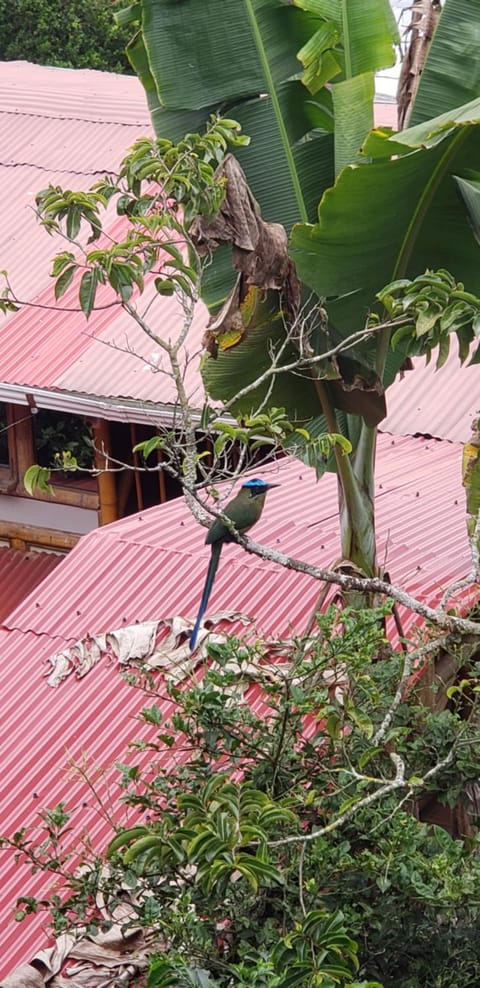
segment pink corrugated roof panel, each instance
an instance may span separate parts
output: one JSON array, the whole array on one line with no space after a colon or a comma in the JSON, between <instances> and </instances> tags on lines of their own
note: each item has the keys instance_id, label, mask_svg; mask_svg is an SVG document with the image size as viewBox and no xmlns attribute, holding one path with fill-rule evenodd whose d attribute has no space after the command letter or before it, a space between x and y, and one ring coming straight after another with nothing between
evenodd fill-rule
<instances>
[{"instance_id":1,"label":"pink corrugated roof panel","mask_svg":"<svg viewBox=\"0 0 480 988\"><path fill-rule=\"evenodd\" d=\"M110 834L88 789L70 765L86 759L96 775L99 794L109 809L119 793L114 762L125 760L127 744L144 732L134 718L144 703L142 695L122 681L115 666L104 657L82 680L68 679L55 690L47 685L48 658L80 637L177 614L194 620L209 555L203 532L180 499L130 517L85 536L42 585L8 616L0 633L3 703L0 724L0 832L11 833L18 827L38 822L38 811L63 799L72 808L75 831L85 828L100 849ZM376 509L380 559L384 559L394 582L432 602L446 586L467 573L470 566L460 469L461 445L385 435L379 439ZM258 541L325 567L340 556L335 476L329 475L316 484L313 471L287 458L261 472L282 485L269 494L265 511L254 532ZM314 609L320 586L310 577L281 569L232 545L224 549L208 612L229 608L249 615L260 632L287 635L304 627ZM18 895L39 893L43 879L31 877L26 867L15 868L11 852L0 852L0 976L46 944L38 916L17 927L10 919Z\"/></svg>"},{"instance_id":2,"label":"pink corrugated roof panel","mask_svg":"<svg viewBox=\"0 0 480 988\"><path fill-rule=\"evenodd\" d=\"M0 268L8 270L14 288L21 299L30 300L48 284L50 260L56 249L64 249L64 242L48 236L36 221L33 209L37 192L49 184L83 190L106 172L116 171L128 147L142 134L151 133L151 124L143 89L137 78L89 70L70 70L38 66L25 62L0 62L0 126L2 137L0 152L0 178L2 193L2 221L0 231Z\"/></svg>"},{"instance_id":3,"label":"pink corrugated roof panel","mask_svg":"<svg viewBox=\"0 0 480 988\"><path fill-rule=\"evenodd\" d=\"M2 165L9 167L34 166L38 173L39 189L47 185L43 173L64 173L70 176L89 175L92 182L105 174L118 171L120 163L129 148L137 138L145 134L151 134L151 126L147 112L143 112L143 124L122 124L108 120L75 120L70 117L60 118L58 108L54 116L37 115L5 114L9 121L9 126L2 141ZM71 188L72 177L67 180Z\"/></svg>"},{"instance_id":4,"label":"pink corrugated roof panel","mask_svg":"<svg viewBox=\"0 0 480 988\"><path fill-rule=\"evenodd\" d=\"M77 290L73 285L60 301L60 308L55 305L51 287L35 298L36 309L24 308L0 328L1 383L18 386L117 398L128 398L165 404L176 402L176 391L168 374L169 364L161 349L122 308L107 287L100 287L97 297L98 308L87 321L79 307ZM146 320L153 330L160 326L163 338L175 340L184 323L184 315L176 298L158 295L153 289L153 275L144 296L135 303L140 315L146 314ZM179 353L181 364L185 369L185 383L192 400L199 404L204 400L198 373L198 364L202 338L208 319L207 309L198 302L185 345Z\"/></svg>"},{"instance_id":5,"label":"pink corrugated roof panel","mask_svg":"<svg viewBox=\"0 0 480 988\"><path fill-rule=\"evenodd\" d=\"M380 127L386 126L397 130L397 106L395 102L376 102L374 108L374 112L375 126Z\"/></svg>"},{"instance_id":6,"label":"pink corrugated roof panel","mask_svg":"<svg viewBox=\"0 0 480 988\"><path fill-rule=\"evenodd\" d=\"M115 621L120 625L171 613L176 607L193 617L198 599L198 588L209 554L200 530L180 499L129 517L85 536L45 587L40 604L33 596L10 616L7 625L66 638L104 630ZM463 570L468 570L468 546L465 527L464 493L461 483L461 445L383 435L379 439L376 502L379 556L386 564L394 581L416 579L419 565L437 583L439 592ZM293 552L310 562L326 565L339 555L338 515L335 478L328 474L317 484L312 470L287 457L261 472L282 486L269 495L268 508L255 530L256 538L283 552ZM236 583L231 573L278 572L276 565L245 554L240 547L228 546L211 601L214 609L226 596L229 603L238 598ZM283 598L270 597L259 615L271 634L283 617ZM90 564L96 551L106 563L101 562L103 592L99 592L98 572ZM108 558L120 542L123 554L116 564L121 570L121 577ZM437 542L440 518L448 518L448 527L443 526L440 556ZM283 574L284 580L300 580L299 574ZM248 594L238 603L248 605ZM65 630L69 624L76 630L71 633ZM144 553L145 565L139 565Z\"/></svg>"},{"instance_id":7,"label":"pink corrugated roof panel","mask_svg":"<svg viewBox=\"0 0 480 988\"><path fill-rule=\"evenodd\" d=\"M1 546L0 551L0 622L28 596L30 592L42 582L55 568L60 562L63 557L58 554L40 551L25 552Z\"/></svg>"},{"instance_id":8,"label":"pink corrugated roof panel","mask_svg":"<svg viewBox=\"0 0 480 988\"><path fill-rule=\"evenodd\" d=\"M0 383L20 388L37 388L55 392L91 396L95 398L128 399L165 405L176 404L177 393L169 371L169 361L161 348L112 297L107 288L100 288L98 295L99 309L93 313L88 321L78 307L78 295L72 287L62 299L60 309L53 307L53 293L50 288L35 299L36 310L24 308L0 328ZM186 341L179 352L180 364L184 373L184 383L192 403L198 408L204 403L204 392L198 370L202 340L208 320L208 313L203 303L197 302ZM140 315L146 314L146 320L154 332L159 326L162 337L174 341L184 325L184 314L176 297L159 296L153 289L153 276L144 296L135 303Z\"/></svg>"},{"instance_id":9,"label":"pink corrugated roof panel","mask_svg":"<svg viewBox=\"0 0 480 988\"><path fill-rule=\"evenodd\" d=\"M0 154L3 211L0 235L0 267L7 269L14 290L21 299L33 301L35 305L0 320L0 380L2 384L112 398L128 398L163 404L176 399L169 378L163 374L162 352L117 305L95 312L88 322L79 310L78 296L72 288L56 305L50 275L51 259L57 250L66 248L63 240L50 237L34 218L35 193L50 183L84 190L99 176L116 170L128 147L142 134L152 131L143 89L136 78L86 70L76 71L43 67L22 63L0 63L0 124L4 137ZM191 396L201 402L198 373L191 358L198 353L207 318L206 310L199 304L182 358L187 367L186 380ZM161 325L163 335L174 337L184 320L174 299L158 298L148 311L152 326ZM122 236L126 225L111 214L109 229L112 236ZM100 290L97 303L108 305L113 298ZM147 291L143 306L152 301Z\"/></svg>"},{"instance_id":10,"label":"pink corrugated roof panel","mask_svg":"<svg viewBox=\"0 0 480 988\"><path fill-rule=\"evenodd\" d=\"M48 66L42 66L26 61L0 62L0 90L2 110L12 114L30 113L35 116L59 119L81 120L101 123L106 120L123 125L140 126L150 121L143 88L135 76L121 75L98 70L82 69L75 70Z\"/></svg>"},{"instance_id":11,"label":"pink corrugated roof panel","mask_svg":"<svg viewBox=\"0 0 480 988\"><path fill-rule=\"evenodd\" d=\"M49 184L69 186L81 189L87 188L92 182L92 176L73 175L68 172L50 171L46 172L38 169L32 164L25 164L20 167L5 166L0 161L0 178L2 193L2 221L0 225L0 267L8 272L12 287L17 297L23 301L31 301L48 285L52 258L57 251L65 249L64 242L60 238L50 237L35 219L35 195ZM5 317L0 316L0 331L8 319L18 318L14 316ZM33 332L35 325L35 312L31 310L30 318ZM0 127L10 126L10 120L6 124L0 112Z\"/></svg>"},{"instance_id":12,"label":"pink corrugated roof panel","mask_svg":"<svg viewBox=\"0 0 480 988\"><path fill-rule=\"evenodd\" d=\"M445 364L439 370L435 370L435 355L427 365L424 358L413 358L414 370L406 372L403 379L397 379L387 391L388 414L379 427L394 434L413 435L423 434L456 442L466 442L470 436L473 419L480 414L480 365L459 364L457 341L453 339L450 354Z\"/></svg>"},{"instance_id":13,"label":"pink corrugated roof panel","mask_svg":"<svg viewBox=\"0 0 480 988\"><path fill-rule=\"evenodd\" d=\"M85 332L91 332L94 337L78 358L70 362L69 366L56 375L53 386L65 391L112 397L129 398L165 404L177 403L177 393L169 373L170 367L168 358L162 350L125 311L116 309L110 321L98 326L93 315ZM185 344L179 352L180 363L185 372L184 383L194 405L198 407L204 402L204 394L198 369L203 337L209 319L208 312L203 303L197 302ZM140 314L145 313L146 322L155 333L157 327L162 338L175 342L183 327L185 316L176 297L160 296L151 288L136 305Z\"/></svg>"}]
</instances>

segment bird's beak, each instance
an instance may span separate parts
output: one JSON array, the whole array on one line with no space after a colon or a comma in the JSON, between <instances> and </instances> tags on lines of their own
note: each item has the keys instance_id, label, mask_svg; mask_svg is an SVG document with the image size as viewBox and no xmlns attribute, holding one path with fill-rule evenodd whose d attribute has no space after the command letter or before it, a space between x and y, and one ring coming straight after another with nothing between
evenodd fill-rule
<instances>
[{"instance_id":1,"label":"bird's beak","mask_svg":"<svg viewBox=\"0 0 480 988\"><path fill-rule=\"evenodd\" d=\"M276 488L281 486L280 484L274 483L269 483L266 485L268 489Z\"/></svg>"}]
</instances>

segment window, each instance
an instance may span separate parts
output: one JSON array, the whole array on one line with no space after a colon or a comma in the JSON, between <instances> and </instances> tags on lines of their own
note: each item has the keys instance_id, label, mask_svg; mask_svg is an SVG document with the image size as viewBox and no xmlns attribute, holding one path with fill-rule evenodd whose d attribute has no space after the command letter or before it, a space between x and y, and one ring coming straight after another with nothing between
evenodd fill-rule
<instances>
[{"instance_id":1,"label":"window","mask_svg":"<svg viewBox=\"0 0 480 988\"><path fill-rule=\"evenodd\" d=\"M76 461L79 467L88 470L94 466L94 453L90 426L79 416L47 409L39 409L32 415L35 456L35 461L40 465L58 470L62 463L63 454L68 453ZM52 474L52 483L56 486L82 488L86 490L96 489L96 480L87 474L81 472L60 471Z\"/></svg>"}]
</instances>

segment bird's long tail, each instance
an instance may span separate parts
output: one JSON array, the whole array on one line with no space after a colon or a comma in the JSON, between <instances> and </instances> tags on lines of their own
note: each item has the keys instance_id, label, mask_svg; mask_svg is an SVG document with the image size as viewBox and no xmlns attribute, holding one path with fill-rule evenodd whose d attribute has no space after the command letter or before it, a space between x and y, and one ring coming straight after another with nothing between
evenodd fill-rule
<instances>
[{"instance_id":1,"label":"bird's long tail","mask_svg":"<svg viewBox=\"0 0 480 988\"><path fill-rule=\"evenodd\" d=\"M207 607L218 565L222 547L222 542L218 541L211 545L211 555L206 578L200 605L196 620L191 634L189 643L191 652L195 649L199 628L204 614Z\"/></svg>"}]
</instances>

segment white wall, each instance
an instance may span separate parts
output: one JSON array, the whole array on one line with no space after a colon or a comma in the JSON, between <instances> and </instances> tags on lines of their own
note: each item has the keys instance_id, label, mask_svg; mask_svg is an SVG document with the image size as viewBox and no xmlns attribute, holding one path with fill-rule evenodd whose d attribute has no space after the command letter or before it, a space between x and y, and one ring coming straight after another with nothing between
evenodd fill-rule
<instances>
[{"instance_id":1,"label":"white wall","mask_svg":"<svg viewBox=\"0 0 480 988\"><path fill-rule=\"evenodd\" d=\"M0 521L21 525L25 525L51 529L57 531L75 534L85 534L98 526L98 518L96 510L75 507L27 498L2 495L0 499Z\"/></svg>"}]
</instances>

